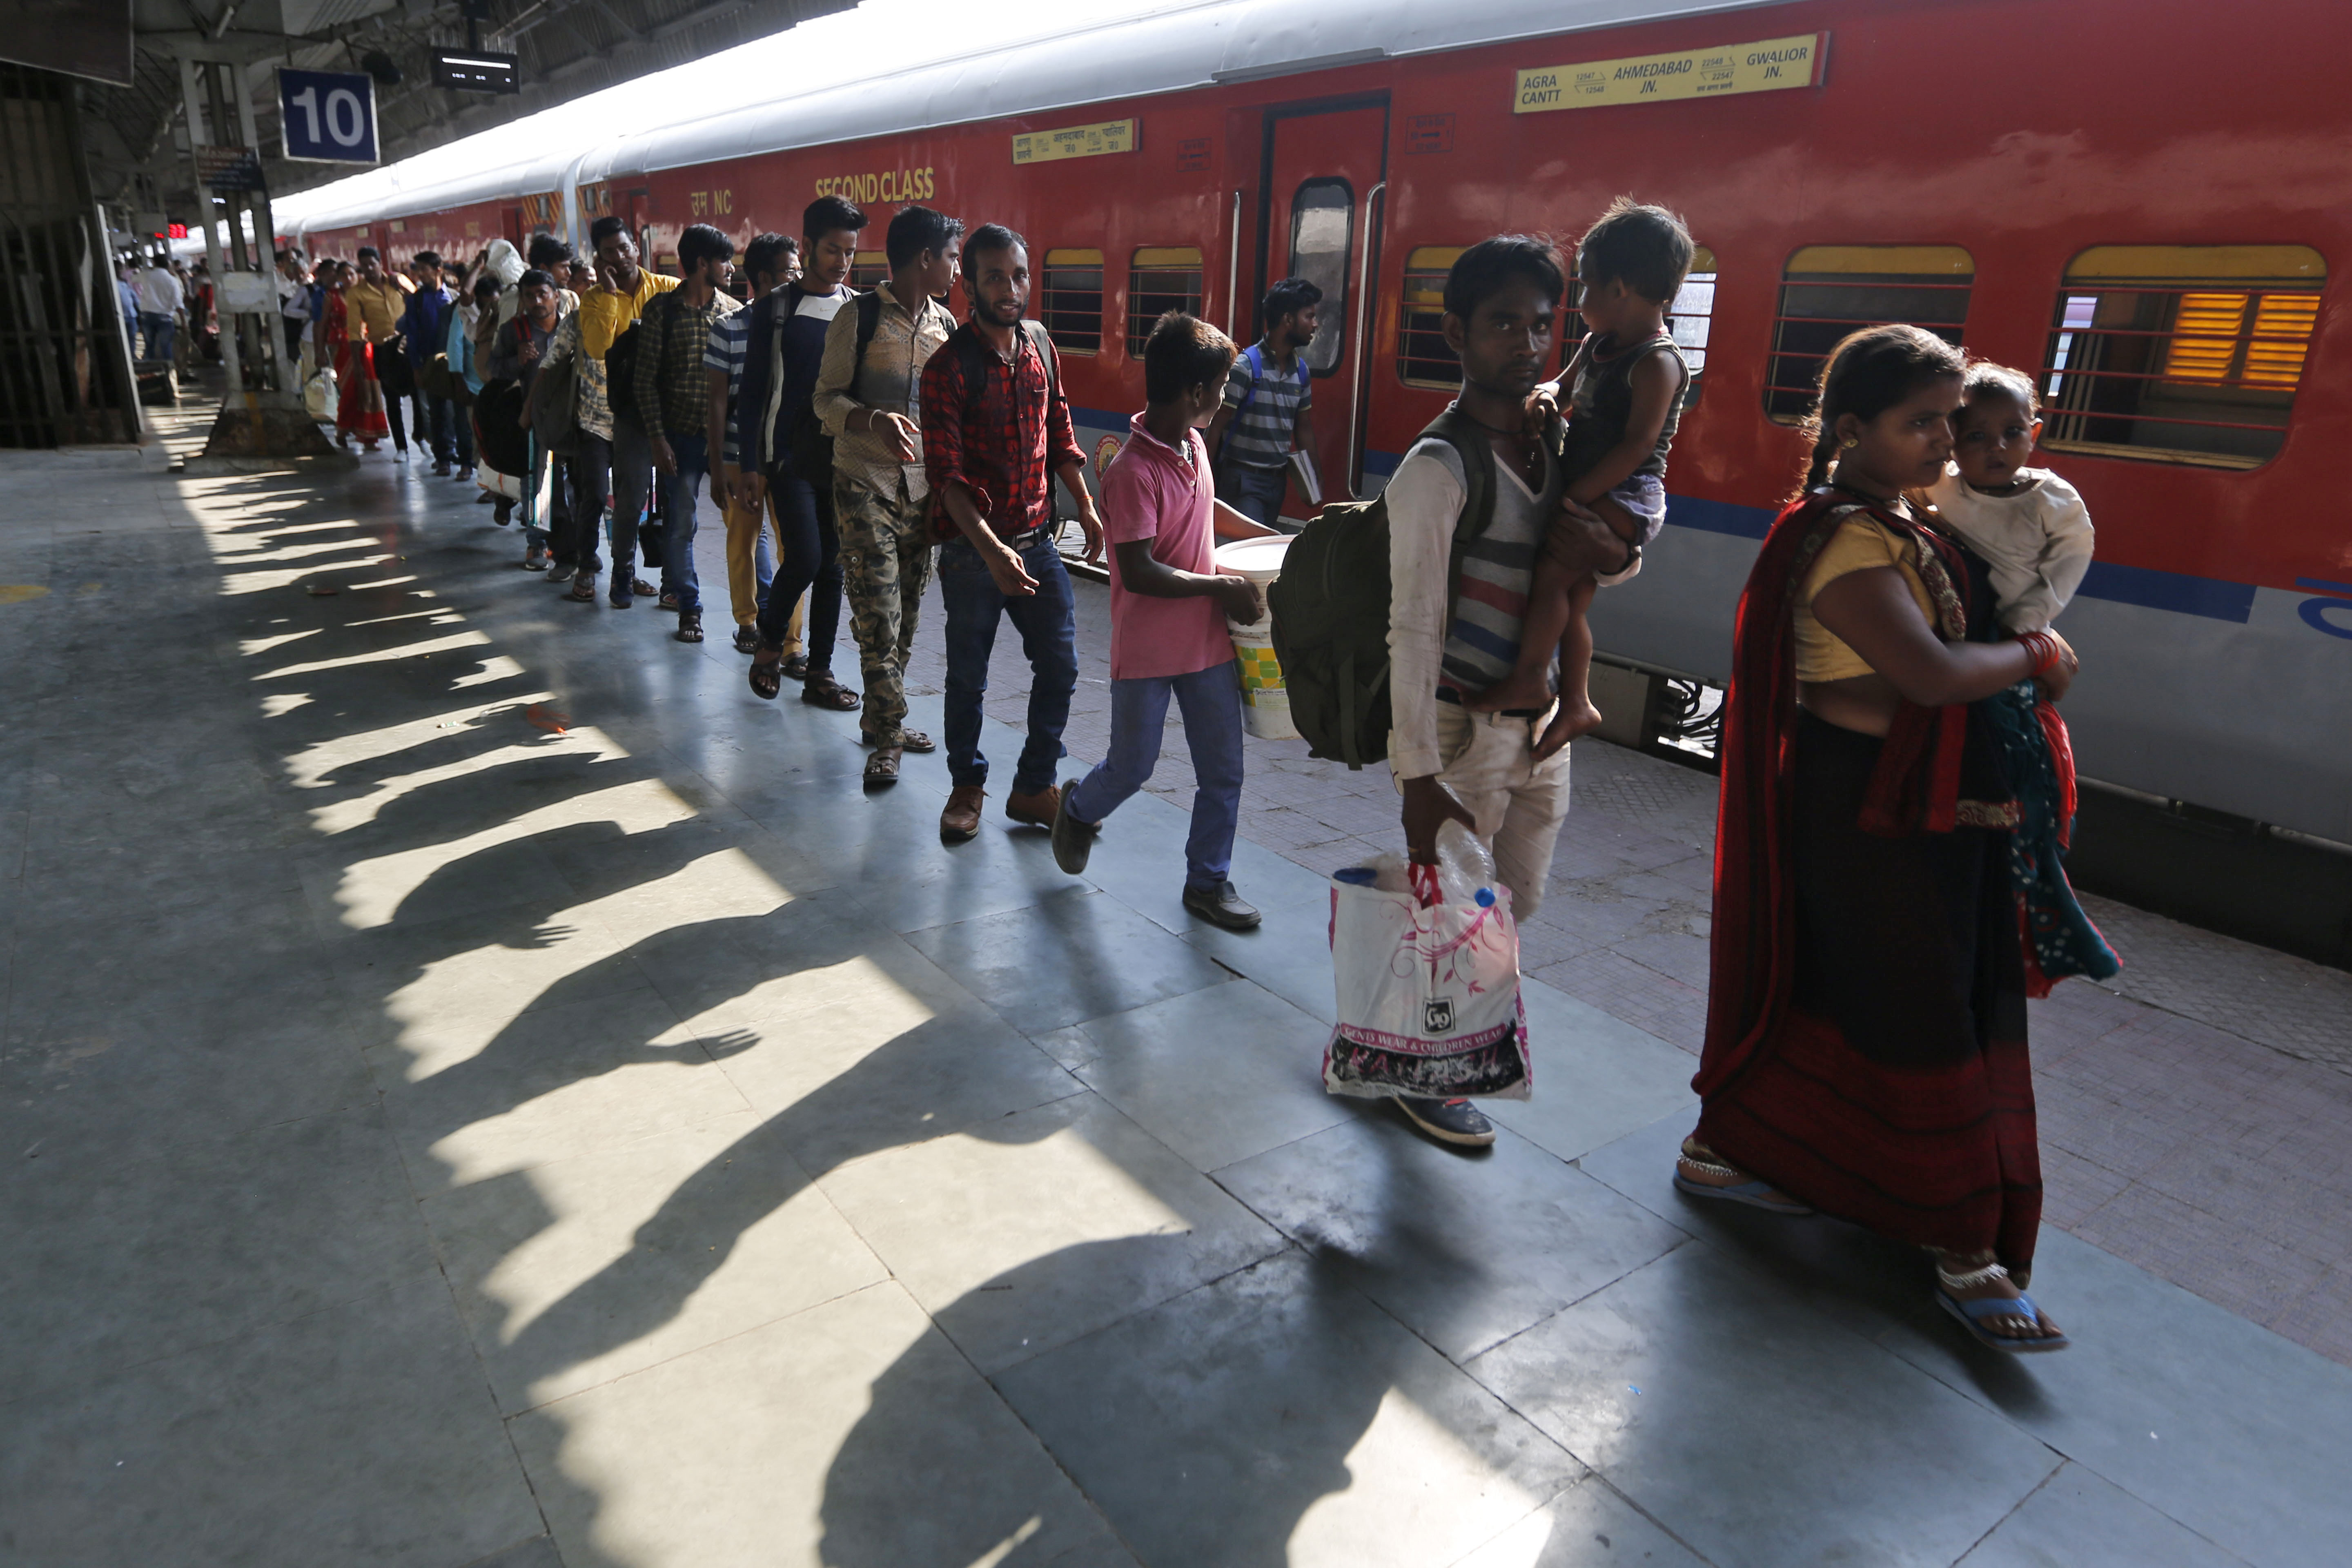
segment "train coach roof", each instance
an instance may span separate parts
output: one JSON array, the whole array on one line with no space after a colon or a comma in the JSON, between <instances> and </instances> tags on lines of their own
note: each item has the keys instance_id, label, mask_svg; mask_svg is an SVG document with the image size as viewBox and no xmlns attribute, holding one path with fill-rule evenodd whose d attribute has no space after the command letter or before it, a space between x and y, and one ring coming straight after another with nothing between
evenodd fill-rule
<instances>
[{"instance_id":1,"label":"train coach roof","mask_svg":"<svg viewBox=\"0 0 2352 1568\"><path fill-rule=\"evenodd\" d=\"M674 68L619 85L404 161L278 202L279 227L313 231L556 190L570 181L679 167L1334 66L1680 16L1761 8L1779 0L1184 0L1140 7L1132 0L1071 0L1057 7L1054 33L1008 42L994 13L906 0L866 0L866 4ZM782 85L813 78L812 62L836 68L828 79L796 92Z\"/></svg>"}]
</instances>

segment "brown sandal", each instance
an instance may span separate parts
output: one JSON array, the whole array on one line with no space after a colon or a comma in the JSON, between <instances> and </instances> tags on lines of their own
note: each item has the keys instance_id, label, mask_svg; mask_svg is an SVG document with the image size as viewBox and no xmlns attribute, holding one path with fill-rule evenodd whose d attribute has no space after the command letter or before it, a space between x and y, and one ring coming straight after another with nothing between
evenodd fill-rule
<instances>
[{"instance_id":1,"label":"brown sandal","mask_svg":"<svg viewBox=\"0 0 2352 1568\"><path fill-rule=\"evenodd\" d=\"M849 689L829 675L820 674L808 681L803 689L801 700L810 705L831 710L846 712L856 710L862 705L861 695Z\"/></svg>"},{"instance_id":2,"label":"brown sandal","mask_svg":"<svg viewBox=\"0 0 2352 1568\"><path fill-rule=\"evenodd\" d=\"M771 650L763 646L755 656L749 671L750 688L756 696L767 700L773 700L780 692L783 671L783 656L781 648Z\"/></svg>"},{"instance_id":3,"label":"brown sandal","mask_svg":"<svg viewBox=\"0 0 2352 1568\"><path fill-rule=\"evenodd\" d=\"M905 751L919 753L928 753L936 751L936 742L923 731L901 726L897 745ZM875 746L880 744L872 731L861 728L860 734L861 745Z\"/></svg>"},{"instance_id":4,"label":"brown sandal","mask_svg":"<svg viewBox=\"0 0 2352 1568\"><path fill-rule=\"evenodd\" d=\"M868 788L895 784L899 776L900 749L895 746L877 747L864 767L863 783Z\"/></svg>"}]
</instances>

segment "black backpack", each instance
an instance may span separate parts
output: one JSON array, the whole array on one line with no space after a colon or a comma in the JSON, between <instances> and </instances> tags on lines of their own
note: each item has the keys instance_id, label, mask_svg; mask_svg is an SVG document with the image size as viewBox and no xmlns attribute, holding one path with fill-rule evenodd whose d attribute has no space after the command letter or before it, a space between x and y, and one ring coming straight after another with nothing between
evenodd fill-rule
<instances>
[{"instance_id":1,"label":"black backpack","mask_svg":"<svg viewBox=\"0 0 2352 1568\"><path fill-rule=\"evenodd\" d=\"M613 414L641 425L635 404L634 380L639 344L644 341L636 327L646 319L642 315L614 338L604 357L608 406ZM667 296L664 294L648 302L647 310Z\"/></svg>"},{"instance_id":2,"label":"black backpack","mask_svg":"<svg viewBox=\"0 0 2352 1568\"><path fill-rule=\"evenodd\" d=\"M794 475L823 493L829 493L834 475L834 439L814 413L813 398L797 409L788 442ZM865 354L877 331L882 302L877 291L870 289L856 295L851 302L856 312L856 358L850 390L855 396ZM780 334L791 315L785 314L775 329Z\"/></svg>"},{"instance_id":3,"label":"black backpack","mask_svg":"<svg viewBox=\"0 0 2352 1568\"><path fill-rule=\"evenodd\" d=\"M1328 504L1295 537L1286 554L1280 576L1266 589L1273 639L1294 723L1316 757L1344 762L1351 770L1385 758L1391 719L1388 637L1391 603L1390 523L1383 495L1366 501ZM1486 434L1451 406L1421 433L1421 438L1444 440L1459 453L1467 487L1454 531L1448 574L1449 591L1459 580L1465 552L1490 526L1494 511L1495 462Z\"/></svg>"}]
</instances>

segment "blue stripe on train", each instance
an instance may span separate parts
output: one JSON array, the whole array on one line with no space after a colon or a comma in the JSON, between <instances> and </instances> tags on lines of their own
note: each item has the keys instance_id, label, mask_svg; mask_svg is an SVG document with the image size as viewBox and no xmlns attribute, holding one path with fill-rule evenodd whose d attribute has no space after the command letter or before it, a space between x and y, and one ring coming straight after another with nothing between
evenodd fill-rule
<instances>
[{"instance_id":1,"label":"blue stripe on train","mask_svg":"<svg viewBox=\"0 0 2352 1568\"><path fill-rule=\"evenodd\" d=\"M2241 624L2248 622L2256 592L2253 585L2096 561L2093 562L2079 591L2084 596ZM1702 498L1675 495L1670 498L1666 521L1674 525L1756 540L1763 539L1775 515L1772 510Z\"/></svg>"}]
</instances>

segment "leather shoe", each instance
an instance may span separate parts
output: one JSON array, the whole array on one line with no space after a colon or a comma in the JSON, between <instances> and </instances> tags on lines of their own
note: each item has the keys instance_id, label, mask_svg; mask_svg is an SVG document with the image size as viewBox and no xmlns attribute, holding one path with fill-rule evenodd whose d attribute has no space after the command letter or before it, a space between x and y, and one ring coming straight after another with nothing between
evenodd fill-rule
<instances>
[{"instance_id":1,"label":"leather shoe","mask_svg":"<svg viewBox=\"0 0 2352 1568\"><path fill-rule=\"evenodd\" d=\"M977 836L986 792L981 784L954 785L940 818L940 836L943 842L954 843L970 841Z\"/></svg>"},{"instance_id":2,"label":"leather shoe","mask_svg":"<svg viewBox=\"0 0 2352 1568\"><path fill-rule=\"evenodd\" d=\"M1186 888L1181 900L1182 907L1192 914L1223 929L1236 931L1255 929L1261 922L1261 912L1239 898L1232 882L1227 880L1212 888Z\"/></svg>"},{"instance_id":3,"label":"leather shoe","mask_svg":"<svg viewBox=\"0 0 2352 1568\"><path fill-rule=\"evenodd\" d=\"M1043 790L1034 793L1011 792L1006 798L1005 815L1013 821L1051 829L1059 812L1060 786L1049 783Z\"/></svg>"}]
</instances>

